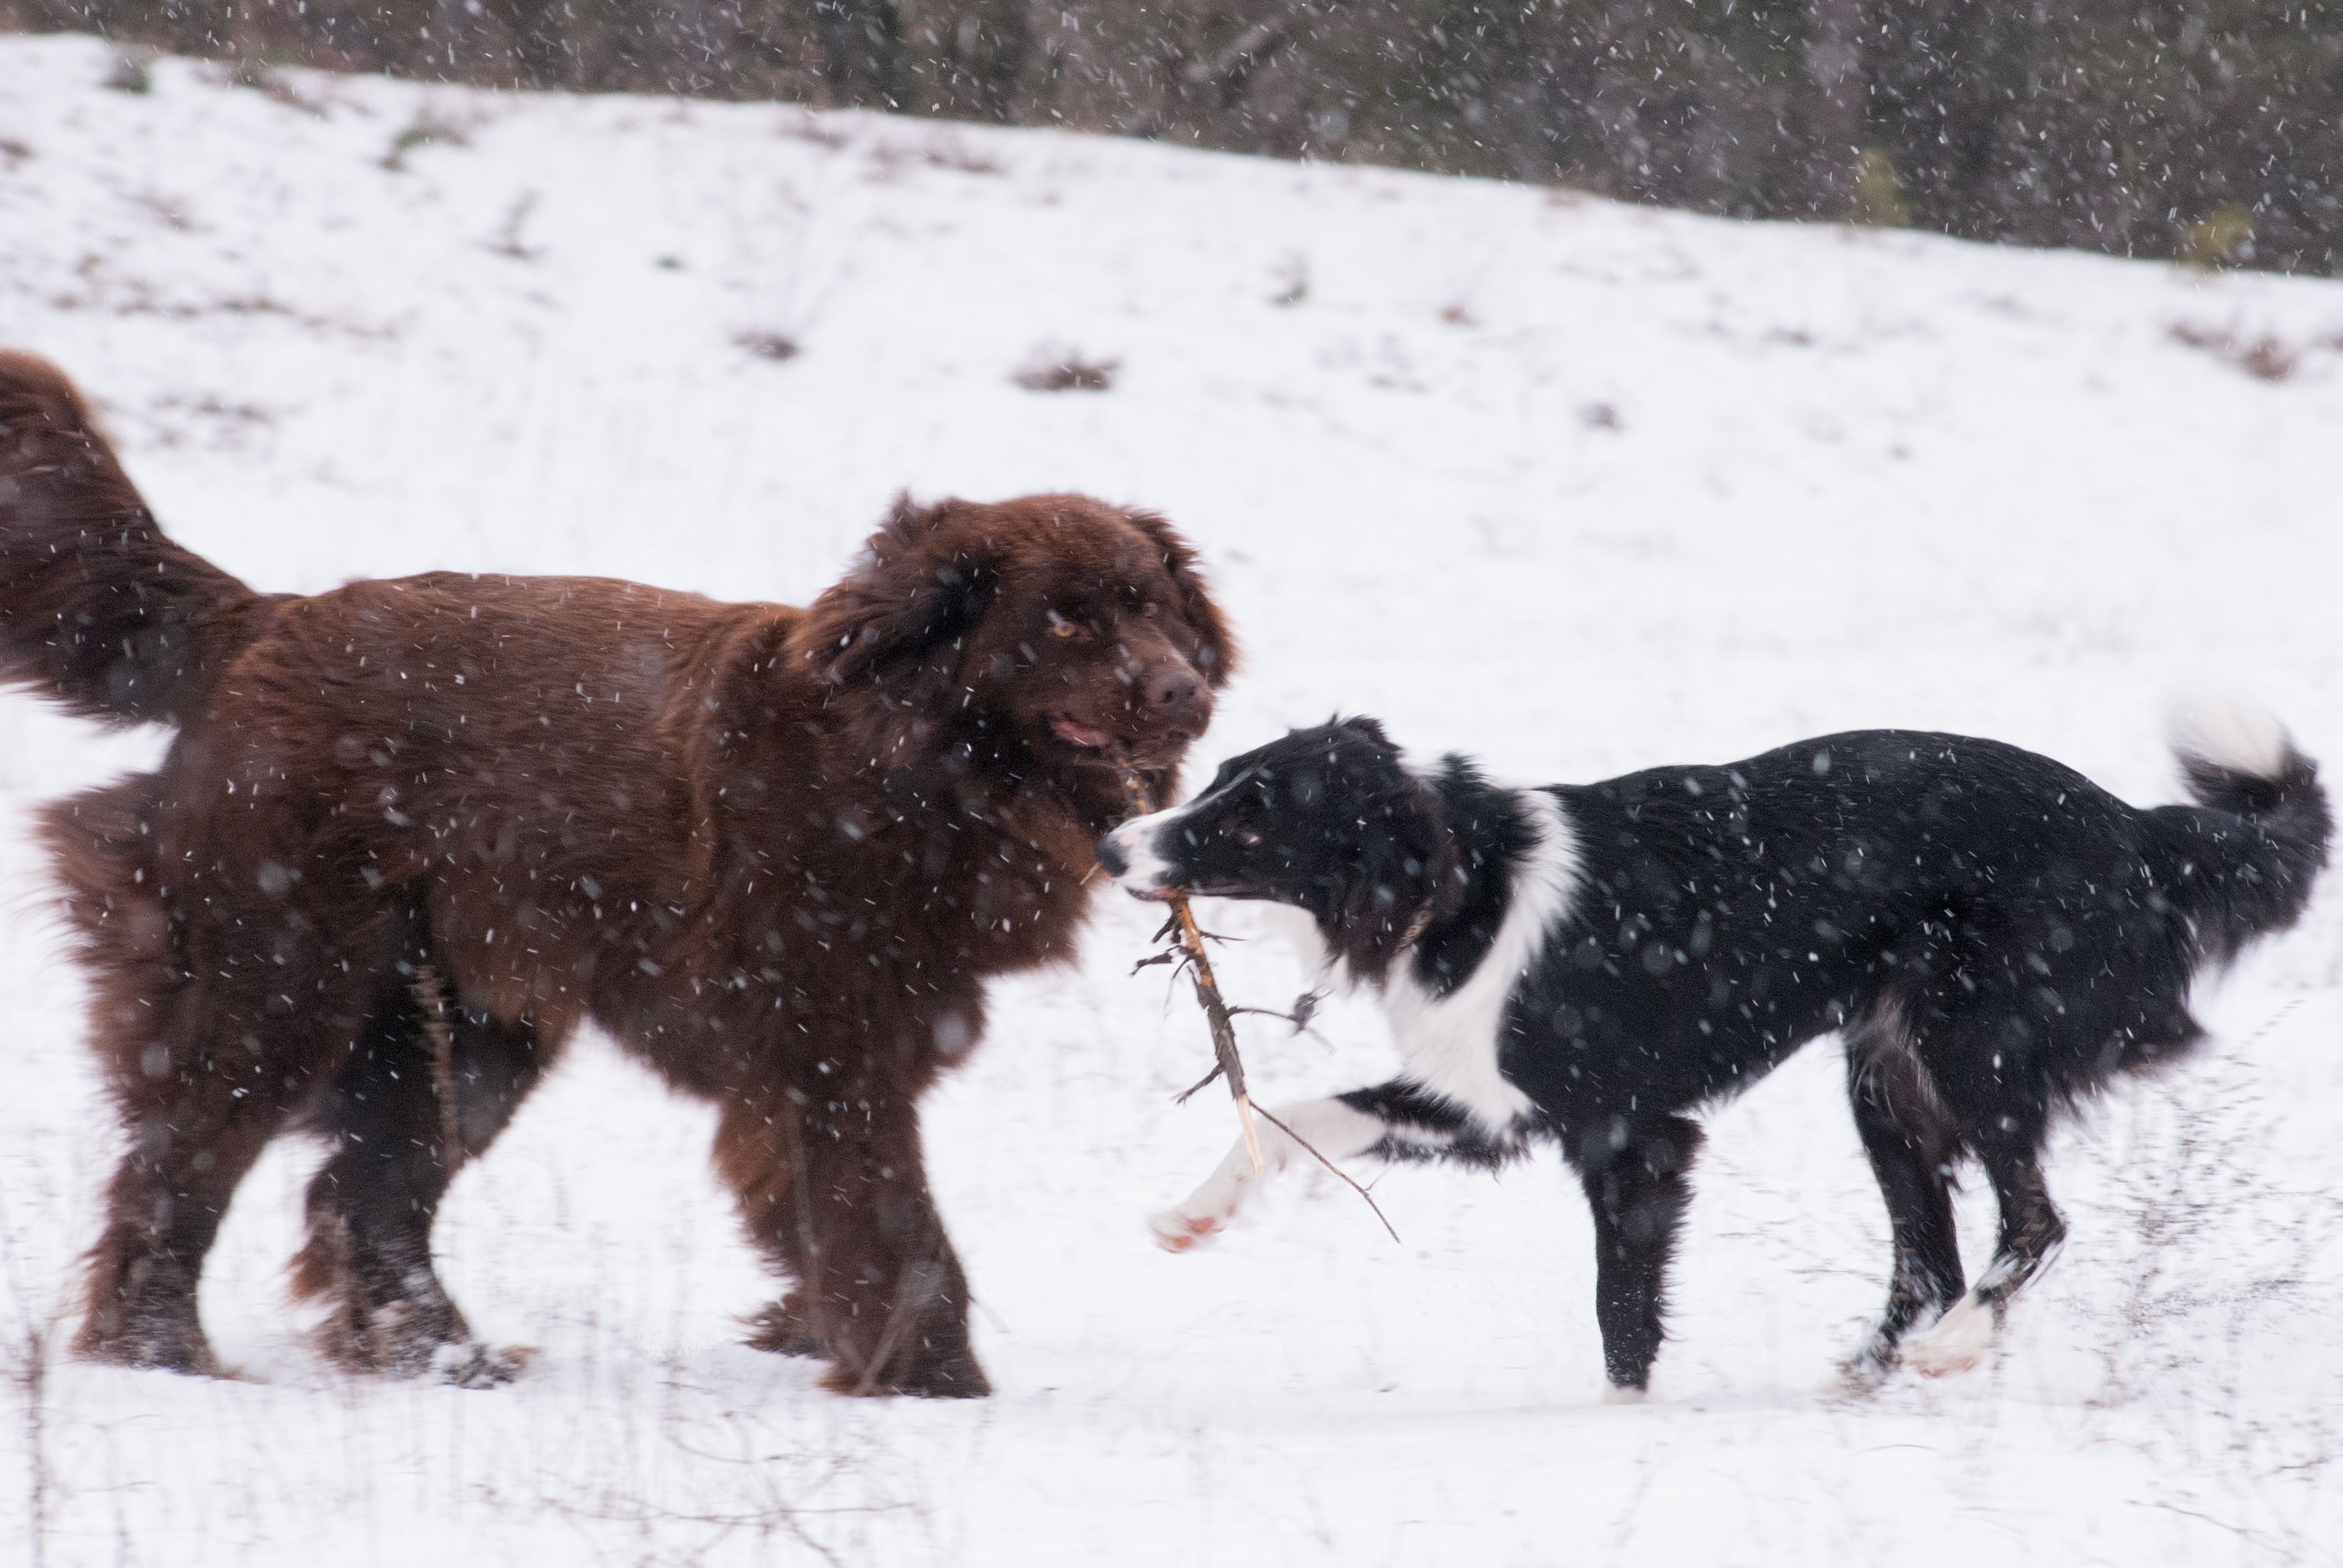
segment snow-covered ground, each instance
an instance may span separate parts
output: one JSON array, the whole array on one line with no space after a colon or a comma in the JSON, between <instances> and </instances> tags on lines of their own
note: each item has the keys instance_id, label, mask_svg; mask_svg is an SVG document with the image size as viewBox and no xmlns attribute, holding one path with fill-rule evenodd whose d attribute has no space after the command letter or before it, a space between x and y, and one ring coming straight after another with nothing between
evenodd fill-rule
<instances>
[{"instance_id":1,"label":"snow-covered ground","mask_svg":"<svg viewBox=\"0 0 2343 1568\"><path fill-rule=\"evenodd\" d=\"M434 568L610 573L722 595L804 600L837 574L890 496L1078 488L1165 509L1200 545L1251 655L1202 751L1211 759L1335 709L1378 713L1411 748L1471 749L1510 776L1579 779L1874 723L1980 732L2050 751L2137 801L2174 797L2157 714L2167 688L2209 675L2267 699L2314 754L2343 759L2343 618L2336 615L2343 286L1980 247L1903 233L1737 225L1519 187L765 106L496 95L288 73L274 95L166 60L146 97L104 88L111 56L91 40L0 38L0 340L53 356L100 399L135 472L177 537L267 588ZM60 1320L114 1149L21 811L156 750L0 699L0 982L8 997L0 1153L0 1558L61 1564L848 1563L2250 1563L2343 1560L2343 882L2202 1001L2217 1038L2185 1070L2123 1091L2059 1141L2050 1171L2073 1238L1986 1370L1848 1400L1828 1380L1884 1294L1887 1228L1823 1044L1714 1119L1653 1403L1604 1408L1584 1206L1552 1158L1488 1177L1406 1169L1378 1187L1403 1244L1332 1180L1300 1178L1210 1254L1155 1252L1140 1217L1199 1178L1232 1131L1223 1100L1167 1102L1207 1059L1200 1019L1139 957L1151 914L1102 899L1081 969L1001 988L988 1045L928 1110L936 1186L979 1292L978 1342L1001 1392L978 1405L846 1402L734 1338L765 1288L704 1165L709 1117L590 1041L457 1186L439 1234L453 1290L486 1333L543 1349L527 1380L495 1393L342 1381L307 1355L280 1298L309 1151L284 1148L247 1182L206 1282L205 1315L235 1382L100 1370L63 1360ZM1248 1034L1256 1091L1269 1102L1379 1079L1391 1058L1371 1016L1345 1007L1312 1040ZM1028 392L1011 376L1051 347L1120 363L1111 392ZM1229 950L1223 980L1243 1000L1282 1002L1298 977L1260 943ZM2173 329L2298 350L2291 379L2260 380ZM1990 1215L1965 1201L1973 1263Z\"/></svg>"}]
</instances>

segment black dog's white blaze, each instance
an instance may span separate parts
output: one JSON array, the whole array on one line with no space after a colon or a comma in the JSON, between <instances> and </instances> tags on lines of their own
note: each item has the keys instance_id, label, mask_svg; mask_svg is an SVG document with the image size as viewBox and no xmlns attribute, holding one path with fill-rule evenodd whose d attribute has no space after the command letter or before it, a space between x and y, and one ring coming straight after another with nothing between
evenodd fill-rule
<instances>
[{"instance_id":1,"label":"black dog's white blaze","mask_svg":"<svg viewBox=\"0 0 2343 1568\"><path fill-rule=\"evenodd\" d=\"M2193 974L2297 918L2325 856L2332 822L2314 768L2266 718L2197 725L2175 744L2198 804L2136 810L2054 761L1997 743L1936 734L1868 730L1809 740L1730 766L1657 769L1589 786L1501 789L1455 757L1434 773L1414 774L1371 719L1302 730L1229 763L1196 801L1120 828L1099 846L1101 865L1141 895L1173 889L1273 900L1304 910L1327 949L1329 970L1378 992L1405 1066L1392 1082L1278 1112L1326 1154L1503 1161L1534 1136L1553 1139L1581 1176L1598 1233L1597 1313L1614 1390L1642 1391L1661 1341L1665 1268L1702 1132L1688 1113L1739 1091L1817 1034L1844 1033L1855 1119L1891 1214L1896 1252L1887 1309L1851 1370L1876 1377L1903 1359L1928 1372L1958 1370L1981 1355L2008 1300L2053 1255L2064 1232L2037 1160L2053 1113L2119 1073L2171 1059L2200 1035L2185 1005ZM1969 1157L1981 1163L2002 1210L1996 1257L1966 1290L1953 1229L1948 1172ZM1153 1222L1164 1244L1182 1250L1229 1222L1252 1177L1235 1149L1202 1187ZM1274 1136L1263 1150L1281 1167L1299 1151Z\"/></svg>"}]
</instances>

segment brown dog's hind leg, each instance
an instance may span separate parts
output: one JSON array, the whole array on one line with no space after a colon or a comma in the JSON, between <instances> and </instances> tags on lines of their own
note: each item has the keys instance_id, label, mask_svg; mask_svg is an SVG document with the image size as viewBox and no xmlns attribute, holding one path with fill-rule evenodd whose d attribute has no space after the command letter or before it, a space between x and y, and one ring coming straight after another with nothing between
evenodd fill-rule
<instances>
[{"instance_id":1,"label":"brown dog's hind leg","mask_svg":"<svg viewBox=\"0 0 2343 1568\"><path fill-rule=\"evenodd\" d=\"M307 1195L310 1239L294 1261L293 1293L328 1307L314 1335L321 1352L347 1371L411 1377L435 1374L459 1386L486 1387L511 1381L527 1357L478 1342L434 1271L430 1235L437 1209L457 1168L485 1151L541 1075L548 1054L528 1020L504 1022L461 1009L417 950L384 977L364 1030L310 1120L335 1145ZM451 1123L458 1145L452 1158L446 1143Z\"/></svg>"},{"instance_id":2,"label":"brown dog's hind leg","mask_svg":"<svg viewBox=\"0 0 2343 1568\"><path fill-rule=\"evenodd\" d=\"M196 1294L204 1262L240 1180L311 1087L301 1042L266 1005L245 997L239 977L216 981L197 980L176 965L116 966L99 961L93 1020L94 1042L131 1144L108 1189L106 1228L88 1256L86 1318L73 1344L76 1354L111 1363L200 1372L218 1371L199 1322ZM141 913L135 906L119 911L127 921Z\"/></svg>"},{"instance_id":3,"label":"brown dog's hind leg","mask_svg":"<svg viewBox=\"0 0 2343 1568\"><path fill-rule=\"evenodd\" d=\"M72 1347L78 1357L120 1365L214 1374L220 1370L200 1323L196 1293L203 1265L236 1186L285 1119L290 1098L277 1082L257 1082L240 1098L232 1096L230 1076L208 1059L157 1042L144 1047L136 1081L113 1083L131 1144L108 1189L106 1228L87 1258L86 1311Z\"/></svg>"},{"instance_id":4,"label":"brown dog's hind leg","mask_svg":"<svg viewBox=\"0 0 2343 1568\"><path fill-rule=\"evenodd\" d=\"M983 1396L991 1389L969 1344L967 1282L925 1184L913 1107L858 1099L850 1107L812 1104L801 1111L785 1099L771 1117L739 1102L727 1107L716 1146L719 1172L734 1188L751 1234L797 1284L781 1301L757 1316L751 1345L781 1352L825 1354L832 1363L822 1382L835 1392L859 1395Z\"/></svg>"},{"instance_id":5,"label":"brown dog's hind leg","mask_svg":"<svg viewBox=\"0 0 2343 1568\"><path fill-rule=\"evenodd\" d=\"M106 1229L86 1257L85 1319L74 1340L75 1354L115 1364L208 1373L218 1369L198 1318L197 1288L205 1260L239 1181L308 1090L311 1080L249 970L203 962L190 953L181 913L166 893L154 833L163 786L150 775L134 777L57 803L44 813L42 831L67 894L65 914L83 939L81 960L90 978L89 1045L129 1142L107 1191Z\"/></svg>"}]
</instances>

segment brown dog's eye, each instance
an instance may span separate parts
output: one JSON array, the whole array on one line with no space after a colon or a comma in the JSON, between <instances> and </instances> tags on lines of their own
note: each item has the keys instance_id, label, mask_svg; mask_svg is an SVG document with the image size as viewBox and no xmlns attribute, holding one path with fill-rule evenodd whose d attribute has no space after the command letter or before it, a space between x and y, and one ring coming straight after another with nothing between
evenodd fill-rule
<instances>
[{"instance_id":1,"label":"brown dog's eye","mask_svg":"<svg viewBox=\"0 0 2343 1568\"><path fill-rule=\"evenodd\" d=\"M1071 638L1078 635L1081 629L1076 624L1065 618L1053 616L1051 624L1051 636L1061 638Z\"/></svg>"}]
</instances>

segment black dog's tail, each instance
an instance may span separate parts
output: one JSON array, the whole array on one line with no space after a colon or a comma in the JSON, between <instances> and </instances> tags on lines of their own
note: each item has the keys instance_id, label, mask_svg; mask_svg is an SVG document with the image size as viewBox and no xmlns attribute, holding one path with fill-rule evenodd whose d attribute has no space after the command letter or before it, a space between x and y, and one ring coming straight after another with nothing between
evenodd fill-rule
<instances>
[{"instance_id":1,"label":"black dog's tail","mask_svg":"<svg viewBox=\"0 0 2343 1568\"><path fill-rule=\"evenodd\" d=\"M54 367L33 356L0 350L0 681L39 691L80 715L117 722L173 721L196 703L216 671L249 642L266 598L163 535L70 381Z\"/></svg>"},{"instance_id":2,"label":"black dog's tail","mask_svg":"<svg viewBox=\"0 0 2343 1568\"><path fill-rule=\"evenodd\" d=\"M2199 953L2217 961L2227 961L2248 940L2292 925L2306 906L2318 874L2327 862L2334 819L2314 761L2298 750L2275 717L2245 704L2204 702L2176 711L2171 745L2198 807L2167 807L2153 813L2180 859L2166 893L2193 925Z\"/></svg>"}]
</instances>

